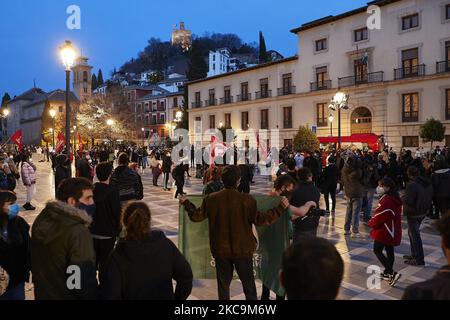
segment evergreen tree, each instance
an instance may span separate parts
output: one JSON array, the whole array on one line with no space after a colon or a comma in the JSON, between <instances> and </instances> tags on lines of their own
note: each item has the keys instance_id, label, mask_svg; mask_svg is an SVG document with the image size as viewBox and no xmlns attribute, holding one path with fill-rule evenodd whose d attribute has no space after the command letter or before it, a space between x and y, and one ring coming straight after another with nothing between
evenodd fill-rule
<instances>
[{"instance_id":1,"label":"evergreen tree","mask_svg":"<svg viewBox=\"0 0 450 320\"><path fill-rule=\"evenodd\" d=\"M259 35L259 62L260 64L265 63L269 60L268 59L266 47L265 40L262 32L260 30Z\"/></svg>"},{"instance_id":2,"label":"evergreen tree","mask_svg":"<svg viewBox=\"0 0 450 320\"><path fill-rule=\"evenodd\" d=\"M97 77L94 73L92 76L92 89L93 91L97 89L98 88Z\"/></svg>"},{"instance_id":3,"label":"evergreen tree","mask_svg":"<svg viewBox=\"0 0 450 320\"><path fill-rule=\"evenodd\" d=\"M1 107L5 107L7 102L11 100L11 98L8 93L5 93L2 99L1 103Z\"/></svg>"},{"instance_id":4,"label":"evergreen tree","mask_svg":"<svg viewBox=\"0 0 450 320\"><path fill-rule=\"evenodd\" d=\"M207 76L208 67L202 55L201 49L199 44L197 40L194 40L191 49L189 53L189 59L187 75L188 80L191 81L203 78Z\"/></svg>"},{"instance_id":5,"label":"evergreen tree","mask_svg":"<svg viewBox=\"0 0 450 320\"><path fill-rule=\"evenodd\" d=\"M102 71L103 70L99 69L97 79L97 86L99 86L103 84L104 84L103 76Z\"/></svg>"}]
</instances>

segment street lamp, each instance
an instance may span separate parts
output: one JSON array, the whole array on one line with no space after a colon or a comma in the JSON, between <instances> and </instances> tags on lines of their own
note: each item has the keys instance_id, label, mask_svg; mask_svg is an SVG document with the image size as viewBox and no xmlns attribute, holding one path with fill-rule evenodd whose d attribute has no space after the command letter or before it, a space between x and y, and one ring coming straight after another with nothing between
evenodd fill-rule
<instances>
[{"instance_id":1,"label":"street lamp","mask_svg":"<svg viewBox=\"0 0 450 320\"><path fill-rule=\"evenodd\" d=\"M66 145L67 157L70 157L70 120L71 110L69 98L70 86L70 77L71 69L75 63L76 53L70 41L66 41L64 45L60 47L60 53L63 65L64 65L66 73L66 90L65 94L66 106ZM72 175L72 169L70 165L68 173L70 178Z\"/></svg>"},{"instance_id":2,"label":"street lamp","mask_svg":"<svg viewBox=\"0 0 450 320\"><path fill-rule=\"evenodd\" d=\"M220 121L219 124L219 128L223 128L223 126L224 126L222 121Z\"/></svg>"},{"instance_id":3,"label":"street lamp","mask_svg":"<svg viewBox=\"0 0 450 320\"><path fill-rule=\"evenodd\" d=\"M3 118L9 117L8 116L10 112L9 109L5 108L3 108L2 112Z\"/></svg>"},{"instance_id":4,"label":"street lamp","mask_svg":"<svg viewBox=\"0 0 450 320\"><path fill-rule=\"evenodd\" d=\"M3 123L3 119L6 119L8 116L10 112L9 109L5 108L2 108L1 115L0 113L1 127L3 131L4 126L5 127ZM1 137L1 141L3 141L3 132L2 132Z\"/></svg>"},{"instance_id":5,"label":"street lamp","mask_svg":"<svg viewBox=\"0 0 450 320\"><path fill-rule=\"evenodd\" d=\"M110 138L111 148L112 146L112 127L114 124L114 120L112 119L108 119L107 122L108 127L109 125L110 131Z\"/></svg>"},{"instance_id":6,"label":"street lamp","mask_svg":"<svg viewBox=\"0 0 450 320\"><path fill-rule=\"evenodd\" d=\"M333 137L333 125L334 117L331 113L328 119L330 123L330 136Z\"/></svg>"},{"instance_id":7,"label":"street lamp","mask_svg":"<svg viewBox=\"0 0 450 320\"><path fill-rule=\"evenodd\" d=\"M55 149L55 132L54 134L55 128L55 119L57 112L56 110L52 108L52 109L49 110L50 117L52 118L52 130L51 128L52 136L52 145L54 151Z\"/></svg>"},{"instance_id":8,"label":"street lamp","mask_svg":"<svg viewBox=\"0 0 450 320\"><path fill-rule=\"evenodd\" d=\"M145 140L145 128L143 127L141 128L142 134L142 144L144 148Z\"/></svg>"},{"instance_id":9,"label":"street lamp","mask_svg":"<svg viewBox=\"0 0 450 320\"><path fill-rule=\"evenodd\" d=\"M338 91L333 98L330 103L329 108L330 109L334 111L338 110L338 150L342 149L341 148L341 139L342 141L341 134L341 109L345 110L349 109L348 103L349 97L350 96L346 94L338 90Z\"/></svg>"}]
</instances>

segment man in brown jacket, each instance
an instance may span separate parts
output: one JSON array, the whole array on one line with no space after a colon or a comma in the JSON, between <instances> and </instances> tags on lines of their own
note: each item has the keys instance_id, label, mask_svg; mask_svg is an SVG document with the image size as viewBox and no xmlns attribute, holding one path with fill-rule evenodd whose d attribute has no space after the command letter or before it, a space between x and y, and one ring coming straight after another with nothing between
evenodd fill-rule
<instances>
[{"instance_id":1,"label":"man in brown jacket","mask_svg":"<svg viewBox=\"0 0 450 320\"><path fill-rule=\"evenodd\" d=\"M287 198L283 198L279 206L265 213L258 212L256 201L252 196L238 192L237 187L240 182L240 169L236 166L227 166L222 173L222 178L225 188L218 192L206 196L200 208L197 208L185 198L180 197L180 203L184 205L192 222L200 222L208 218L209 226L210 248L215 261L217 276L219 300L230 300L230 292L229 288L233 277L234 267L242 283L245 296L247 300L257 300L257 295L253 270L253 256L256 249L257 243L252 230L252 225L265 226L275 223L286 210L289 205Z\"/></svg>"}]
</instances>

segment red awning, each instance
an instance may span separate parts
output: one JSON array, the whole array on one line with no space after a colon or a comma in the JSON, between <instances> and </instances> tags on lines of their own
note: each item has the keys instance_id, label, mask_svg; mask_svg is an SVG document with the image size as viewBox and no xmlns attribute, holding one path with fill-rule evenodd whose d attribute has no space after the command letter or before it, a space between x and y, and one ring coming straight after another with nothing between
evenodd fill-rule
<instances>
[{"instance_id":1,"label":"red awning","mask_svg":"<svg viewBox=\"0 0 450 320\"><path fill-rule=\"evenodd\" d=\"M378 144L379 136L375 134L354 134L350 136L345 136L341 137L341 142L344 143L367 143L370 147L370 148L374 150L378 150ZM320 143L324 144L333 143L338 143L338 137L319 137L319 139Z\"/></svg>"}]
</instances>

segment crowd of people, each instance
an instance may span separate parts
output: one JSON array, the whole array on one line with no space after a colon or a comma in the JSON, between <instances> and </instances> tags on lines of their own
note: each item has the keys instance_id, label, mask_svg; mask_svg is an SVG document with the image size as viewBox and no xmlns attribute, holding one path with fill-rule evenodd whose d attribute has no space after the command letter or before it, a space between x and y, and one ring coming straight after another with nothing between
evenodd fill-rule
<instances>
[{"instance_id":1,"label":"crowd of people","mask_svg":"<svg viewBox=\"0 0 450 320\"><path fill-rule=\"evenodd\" d=\"M431 153L401 151L399 155L388 149L378 152L354 150L323 152L305 152L282 148L272 191L267 195L281 198L279 204L266 212L260 212L250 191L256 170L250 164L230 165L200 165L204 199L198 208L185 196L184 185L195 162L173 162L170 149L138 147L123 147L118 150L95 147L75 155L74 160L69 156L44 150L44 161L51 161L55 182L55 199L48 202L30 227L20 215L15 191L17 179L21 178L26 190L25 210L36 210L32 203L36 182L36 169L31 156L35 150L28 148L20 153L0 153L0 266L8 276L8 284L2 287L0 279L0 300L21 300L25 298L25 283L32 277L35 299L131 300L135 299L186 300L192 292L193 274L190 264L170 239L162 232L152 228L152 212L144 200L144 188L141 176L149 168L153 178L153 187L158 186L161 174L163 191L170 191L170 177L177 188L175 195L193 222L208 221L211 254L215 261L218 295L221 300L230 300L230 286L235 269L241 281L246 300L258 300L252 261L257 247L253 226L268 226L277 222L282 215L288 215L290 223L288 232L291 243L281 258L280 279L287 296L277 296L277 300L290 299L334 299L338 296L344 274L344 262L334 245L317 235L320 219L336 220L336 196L342 192L346 202L344 237L363 238L360 232L361 216L373 240L373 252L385 270L378 276L394 287L402 275L394 270L395 248L400 245L402 237L402 214L407 222L411 253L403 258L406 265L425 266L425 259L419 227L427 216L437 220L437 229L442 237L442 248L450 266L450 189L449 150L437 148ZM450 299L450 280L448 264L431 280L411 286L405 292L403 299ZM271 289L263 285L262 300L269 299ZM70 177L71 161L75 161L76 178ZM321 209L323 193L325 208Z\"/></svg>"}]
</instances>

